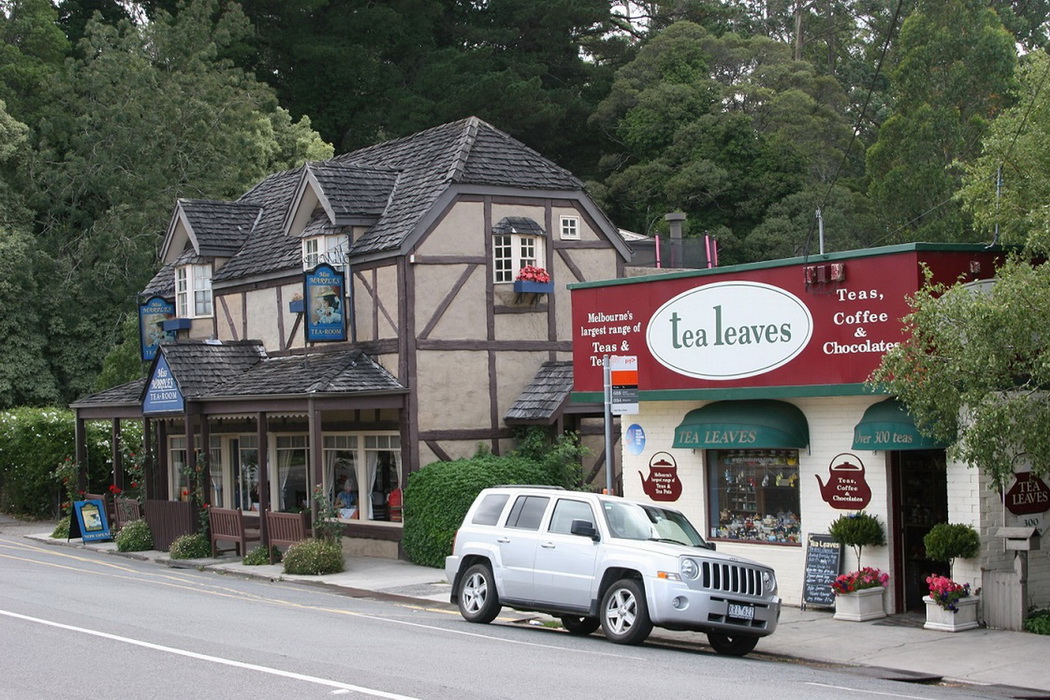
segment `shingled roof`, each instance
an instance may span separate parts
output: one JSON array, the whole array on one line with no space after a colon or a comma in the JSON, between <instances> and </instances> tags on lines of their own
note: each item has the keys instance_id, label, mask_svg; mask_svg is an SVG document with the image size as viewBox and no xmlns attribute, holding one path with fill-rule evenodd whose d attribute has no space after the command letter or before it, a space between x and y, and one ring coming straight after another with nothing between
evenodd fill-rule
<instances>
[{"instance_id":1,"label":"shingled roof","mask_svg":"<svg viewBox=\"0 0 1050 700\"><path fill-rule=\"evenodd\" d=\"M560 413L573 388L573 369L571 361L550 361L544 363L530 382L519 395L504 417L505 422L509 424L519 423L534 423L551 424Z\"/></svg>"},{"instance_id":2,"label":"shingled roof","mask_svg":"<svg viewBox=\"0 0 1050 700\"><path fill-rule=\"evenodd\" d=\"M260 341L199 341L191 340L165 344L159 348L173 375L183 396L187 399L205 398L212 389L239 376L258 363L266 356L265 348Z\"/></svg>"},{"instance_id":3,"label":"shingled roof","mask_svg":"<svg viewBox=\"0 0 1050 700\"><path fill-rule=\"evenodd\" d=\"M238 251L215 273L213 280L218 283L301 268L301 241L284 234L283 223L303 176L314 177L335 217L375 217L375 222L351 247L350 256L398 250L451 186L462 185L481 185L533 190L583 191L583 184L575 176L501 131L474 116L414 134L268 177L225 209L200 199L189 205L194 214L216 213L215 226L243 226L252 211L257 212L251 232ZM156 277L147 289L151 292L169 289ZM213 235L210 226L194 218L194 227Z\"/></svg>"},{"instance_id":4,"label":"shingled roof","mask_svg":"<svg viewBox=\"0 0 1050 700\"><path fill-rule=\"evenodd\" d=\"M395 169L364 167L333 162L324 163L311 163L306 166L310 174L316 181L335 216L337 222L345 217L379 217L386 208L399 176Z\"/></svg>"},{"instance_id":5,"label":"shingled roof","mask_svg":"<svg viewBox=\"0 0 1050 700\"><path fill-rule=\"evenodd\" d=\"M142 393L146 383L146 379L137 379L76 400L69 405L73 408L81 408L111 406L140 406Z\"/></svg>"},{"instance_id":6,"label":"shingled roof","mask_svg":"<svg viewBox=\"0 0 1050 700\"><path fill-rule=\"evenodd\" d=\"M175 293L174 276L175 263L171 262L162 266L143 290L138 294L143 301L154 296L160 296L166 298L173 298Z\"/></svg>"},{"instance_id":7,"label":"shingled roof","mask_svg":"<svg viewBox=\"0 0 1050 700\"><path fill-rule=\"evenodd\" d=\"M474 116L409 136L336 157L332 162L395 169L401 174L389 204L377 223L351 247L351 255L397 249L444 192L453 184L482 185L541 190L583 190L582 182L570 173L504 133Z\"/></svg>"},{"instance_id":8,"label":"shingled roof","mask_svg":"<svg viewBox=\"0 0 1050 700\"><path fill-rule=\"evenodd\" d=\"M190 234L196 241L199 254L203 256L228 257L236 253L248 237L262 213L262 209L259 205L245 202L233 202L210 200L179 200L178 210L184 218Z\"/></svg>"},{"instance_id":9,"label":"shingled roof","mask_svg":"<svg viewBox=\"0 0 1050 700\"><path fill-rule=\"evenodd\" d=\"M284 216L291 203L303 168L273 174L243 195L238 201L259 206L263 209L252 233L240 250L214 274L213 281L237 280L248 277L278 271L284 272L302 268L301 241L283 234L282 224Z\"/></svg>"},{"instance_id":10,"label":"shingled roof","mask_svg":"<svg viewBox=\"0 0 1050 700\"><path fill-rule=\"evenodd\" d=\"M213 390L210 395L223 397L326 394L364 392L373 393L401 393L406 389L384 368L359 349L338 352L268 358Z\"/></svg>"}]
</instances>

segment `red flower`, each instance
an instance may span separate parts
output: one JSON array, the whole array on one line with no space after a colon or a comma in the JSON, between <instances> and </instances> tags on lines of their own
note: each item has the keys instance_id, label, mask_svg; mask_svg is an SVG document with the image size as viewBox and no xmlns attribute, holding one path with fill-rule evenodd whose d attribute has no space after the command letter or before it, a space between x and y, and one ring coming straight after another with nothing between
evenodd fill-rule
<instances>
[{"instance_id":1,"label":"red flower","mask_svg":"<svg viewBox=\"0 0 1050 700\"><path fill-rule=\"evenodd\" d=\"M114 495L119 495L122 491L119 487L114 484L108 487L108 490Z\"/></svg>"},{"instance_id":2,"label":"red flower","mask_svg":"<svg viewBox=\"0 0 1050 700\"><path fill-rule=\"evenodd\" d=\"M130 483L130 487L133 488L137 488L138 486L137 482L133 481Z\"/></svg>"},{"instance_id":3,"label":"red flower","mask_svg":"<svg viewBox=\"0 0 1050 700\"><path fill-rule=\"evenodd\" d=\"M520 269L516 279L520 281L529 281L541 283L545 283L550 282L551 277L545 269L527 264Z\"/></svg>"}]
</instances>

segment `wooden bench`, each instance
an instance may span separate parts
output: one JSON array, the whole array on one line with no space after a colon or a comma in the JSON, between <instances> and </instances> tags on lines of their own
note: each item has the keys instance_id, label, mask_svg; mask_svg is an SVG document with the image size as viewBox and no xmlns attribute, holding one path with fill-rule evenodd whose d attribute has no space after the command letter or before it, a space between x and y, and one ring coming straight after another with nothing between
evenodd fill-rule
<instances>
[{"instance_id":1,"label":"wooden bench","mask_svg":"<svg viewBox=\"0 0 1050 700\"><path fill-rule=\"evenodd\" d=\"M143 517L141 505L137 499L117 497L114 500L114 527L118 531L130 522L141 519Z\"/></svg>"},{"instance_id":2,"label":"wooden bench","mask_svg":"<svg viewBox=\"0 0 1050 700\"><path fill-rule=\"evenodd\" d=\"M243 558L246 554L248 542L261 541L260 529L246 528L242 511L238 509L229 509L213 507L209 509L209 518L213 557L218 555L218 542L234 542L236 553Z\"/></svg>"},{"instance_id":3,"label":"wooden bench","mask_svg":"<svg viewBox=\"0 0 1050 700\"><path fill-rule=\"evenodd\" d=\"M267 510L265 514L267 530L269 541L269 563L274 564L274 547L287 547L297 542L307 539L312 534L308 526L305 513L295 513L275 512Z\"/></svg>"}]
</instances>

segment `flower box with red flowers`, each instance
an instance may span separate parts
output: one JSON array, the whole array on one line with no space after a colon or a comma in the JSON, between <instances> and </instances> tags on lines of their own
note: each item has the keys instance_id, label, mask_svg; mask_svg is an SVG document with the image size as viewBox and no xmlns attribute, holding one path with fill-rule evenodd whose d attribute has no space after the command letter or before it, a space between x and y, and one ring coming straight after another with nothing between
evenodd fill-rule
<instances>
[{"instance_id":1,"label":"flower box with red flowers","mask_svg":"<svg viewBox=\"0 0 1050 700\"><path fill-rule=\"evenodd\" d=\"M520 269L517 277L514 282L514 291L518 293L547 294L554 292L554 286L549 274L545 269L533 266L525 266Z\"/></svg>"}]
</instances>

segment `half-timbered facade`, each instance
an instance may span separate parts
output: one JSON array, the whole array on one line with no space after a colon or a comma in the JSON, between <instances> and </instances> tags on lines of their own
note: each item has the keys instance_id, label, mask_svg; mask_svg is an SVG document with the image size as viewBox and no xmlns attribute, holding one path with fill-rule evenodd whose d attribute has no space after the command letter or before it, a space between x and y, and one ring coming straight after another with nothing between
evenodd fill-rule
<instances>
[{"instance_id":1,"label":"half-timbered facade","mask_svg":"<svg viewBox=\"0 0 1050 700\"><path fill-rule=\"evenodd\" d=\"M231 507L285 510L309 508L316 484L332 497L346 491L342 513L355 552L394 556L400 539L400 489L408 473L430 462L472 456L482 443L498 455L512 447L514 424L542 424L557 431L579 428L581 416L601 415L602 406L570 403L572 335L567 284L623 276L631 250L573 175L488 124L471 118L269 177L234 202L183 200L177 202L162 248L162 267L141 295L143 354L152 358L147 378L73 403L78 421L106 419L143 418L158 451L148 487L150 499L182 499L191 467L202 460L208 468L211 503Z\"/></svg>"}]
</instances>

